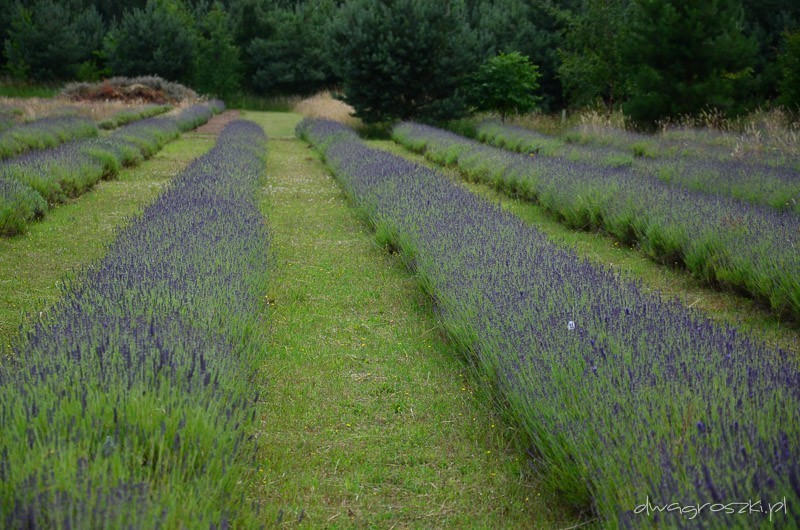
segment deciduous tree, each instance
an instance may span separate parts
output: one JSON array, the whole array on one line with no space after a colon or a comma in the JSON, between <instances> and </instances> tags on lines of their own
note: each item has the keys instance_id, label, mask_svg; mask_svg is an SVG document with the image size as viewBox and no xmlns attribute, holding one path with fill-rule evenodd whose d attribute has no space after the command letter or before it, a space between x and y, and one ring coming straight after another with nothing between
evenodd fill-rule
<instances>
[{"instance_id":1,"label":"deciduous tree","mask_svg":"<svg viewBox=\"0 0 800 530\"><path fill-rule=\"evenodd\" d=\"M532 65L528 58L516 52L506 54L502 53L486 61L469 80L470 84L468 91L469 99L477 110L495 112L500 113L501 121L505 121L506 116L514 113L519 114L532 112L536 107L539 98L535 93L539 86L538 80L540 76L537 65Z\"/></svg>"}]
</instances>

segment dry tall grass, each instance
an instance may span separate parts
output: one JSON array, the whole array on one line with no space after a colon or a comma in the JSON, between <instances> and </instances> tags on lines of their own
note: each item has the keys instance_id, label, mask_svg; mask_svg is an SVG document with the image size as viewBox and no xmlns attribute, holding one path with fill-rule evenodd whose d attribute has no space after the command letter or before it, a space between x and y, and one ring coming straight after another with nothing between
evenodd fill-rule
<instances>
[{"instance_id":1,"label":"dry tall grass","mask_svg":"<svg viewBox=\"0 0 800 530\"><path fill-rule=\"evenodd\" d=\"M335 99L329 91L325 91L308 98L303 99L294 106L294 111L306 117L324 118L337 121L352 127L360 127L361 121L353 116L354 108L340 100Z\"/></svg>"},{"instance_id":2,"label":"dry tall grass","mask_svg":"<svg viewBox=\"0 0 800 530\"><path fill-rule=\"evenodd\" d=\"M15 109L16 118L21 122L26 122L50 116L65 115L76 115L99 121L110 117L123 109L134 108L148 104L142 101L131 101L127 102L117 101L83 102L75 102L65 97L60 96L53 98L14 98L0 97L0 108L7 109Z\"/></svg>"}]
</instances>

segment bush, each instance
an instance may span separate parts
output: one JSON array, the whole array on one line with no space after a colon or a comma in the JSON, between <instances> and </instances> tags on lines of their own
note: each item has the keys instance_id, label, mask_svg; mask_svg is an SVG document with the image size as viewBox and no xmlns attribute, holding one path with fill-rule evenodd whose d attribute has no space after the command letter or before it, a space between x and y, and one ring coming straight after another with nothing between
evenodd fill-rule
<instances>
[{"instance_id":1,"label":"bush","mask_svg":"<svg viewBox=\"0 0 800 530\"><path fill-rule=\"evenodd\" d=\"M532 112L536 107L539 98L533 93L539 88L538 80L540 76L537 66L530 63L529 59L517 52L505 54L502 53L486 61L471 78L471 86L468 93L473 104L478 111L498 112L503 122L506 116L511 113L522 114Z\"/></svg>"}]
</instances>

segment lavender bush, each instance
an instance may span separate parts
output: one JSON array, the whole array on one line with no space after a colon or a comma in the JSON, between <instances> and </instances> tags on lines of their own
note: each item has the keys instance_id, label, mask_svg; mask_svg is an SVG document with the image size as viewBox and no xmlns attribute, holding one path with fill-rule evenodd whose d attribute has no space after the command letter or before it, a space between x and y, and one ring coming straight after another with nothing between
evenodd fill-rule
<instances>
[{"instance_id":1,"label":"lavender bush","mask_svg":"<svg viewBox=\"0 0 800 530\"><path fill-rule=\"evenodd\" d=\"M72 116L60 116L43 118L35 121L10 127L0 132L0 160L22 153L29 150L53 147L70 140L98 136L98 129L91 120Z\"/></svg>"},{"instance_id":2,"label":"lavender bush","mask_svg":"<svg viewBox=\"0 0 800 530\"><path fill-rule=\"evenodd\" d=\"M626 148L621 148L618 142L603 142L573 143L521 127L487 121L477 125L477 140L494 146L527 154L559 157L566 160L583 162L595 166L630 167L643 179L657 178L677 187L736 198L753 204L767 205L779 210L790 210L800 214L800 170L789 165L776 165L753 159L716 156L707 150L689 154L676 148L669 151L673 155L661 154L657 157L652 146L657 140L641 140ZM643 136L628 132L615 132L607 137L628 139Z\"/></svg>"},{"instance_id":3,"label":"lavender bush","mask_svg":"<svg viewBox=\"0 0 800 530\"><path fill-rule=\"evenodd\" d=\"M531 442L530 457L546 484L579 509L592 509L601 528L701 528L790 526L800 518L800 379L797 360L745 337L734 328L719 326L675 302L663 300L605 269L578 258L514 216L466 191L430 169L364 145L353 132L336 122L313 120L300 123L297 133L317 147L356 205L365 211L377 229L403 251L426 290L435 298L444 324L499 391L512 417L521 425ZM738 510L735 502L760 501L774 513L714 514L708 504L691 518L691 505L720 502ZM647 499L654 504L690 507L683 514L672 511L656 517L641 512Z\"/></svg>"},{"instance_id":4,"label":"lavender bush","mask_svg":"<svg viewBox=\"0 0 800 530\"><path fill-rule=\"evenodd\" d=\"M172 109L171 105L146 105L136 108L124 109L109 117L99 122L98 125L101 129L114 129L132 122L162 114Z\"/></svg>"},{"instance_id":5,"label":"lavender bush","mask_svg":"<svg viewBox=\"0 0 800 530\"><path fill-rule=\"evenodd\" d=\"M32 200L39 206L42 199L51 205L63 202L66 198L80 195L101 179L113 177L122 167L135 165L159 151L164 145L178 137L181 133L205 123L214 113L206 105L195 105L185 109L176 115L144 119L119 128L108 136L67 143L51 149L28 152L16 157L0 162L0 179L13 180L28 188L29 192L22 194L6 186L0 188L0 204L6 209L21 212L28 212ZM19 222L23 216L27 221L41 215L41 209L37 206L34 214L22 214L11 217L0 217L0 233L11 235L22 231L24 224ZM39 195L39 199L30 199L31 192Z\"/></svg>"},{"instance_id":6,"label":"lavender bush","mask_svg":"<svg viewBox=\"0 0 800 530\"><path fill-rule=\"evenodd\" d=\"M800 313L800 218L792 212L779 212L769 207L749 204L732 198L675 187L654 178L647 179L627 168L616 168L556 158L533 157L491 147L436 128L405 122L394 128L393 137L401 143L440 163L455 164L469 177L539 203L572 228L601 228L624 242L638 244L643 252L655 259L672 264L684 264L695 276L712 284L725 284L767 301L773 309L798 317Z\"/></svg>"},{"instance_id":7,"label":"lavender bush","mask_svg":"<svg viewBox=\"0 0 800 530\"><path fill-rule=\"evenodd\" d=\"M242 121L230 123L211 152L193 162L156 201L119 234L106 256L65 287L62 300L37 322L0 368L0 524L4 528L252 528L257 522L239 484L254 455L255 445L248 435L258 399L255 381L258 358L264 353L259 317L267 276L269 232L253 198L265 166L265 135L257 125Z\"/></svg>"}]
</instances>

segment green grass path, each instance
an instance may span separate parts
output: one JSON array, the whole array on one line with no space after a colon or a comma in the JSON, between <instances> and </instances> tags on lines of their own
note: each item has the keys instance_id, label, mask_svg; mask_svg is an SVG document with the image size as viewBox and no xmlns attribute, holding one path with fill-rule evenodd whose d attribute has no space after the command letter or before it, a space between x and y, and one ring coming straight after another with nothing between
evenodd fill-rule
<instances>
[{"instance_id":1,"label":"green grass path","mask_svg":"<svg viewBox=\"0 0 800 530\"><path fill-rule=\"evenodd\" d=\"M442 337L432 306L398 258L379 248L315 153L292 135L299 117L287 114L252 113L245 116L262 124L270 137L267 175L262 204L273 234L274 275L268 295L271 349L262 369L268 381L258 436L260 452L258 469L254 471L253 496L261 500L264 523L315 528L545 528L573 526L578 520L569 518L522 476L527 465L511 431L494 415L487 399L474 390L466 366Z\"/></svg>"},{"instance_id":2,"label":"green grass path","mask_svg":"<svg viewBox=\"0 0 800 530\"><path fill-rule=\"evenodd\" d=\"M71 274L104 255L107 245L113 241L116 229L155 199L166 183L186 166L190 161L206 152L214 143L215 137L211 135L188 133L170 143L150 159L136 167L122 170L116 179L100 182L89 192L49 211L41 221L29 223L27 233L11 238L0 238L0 344L6 345L18 335L18 329L28 314L35 314L48 308L60 297L60 282L67 274Z\"/></svg>"}]
</instances>

